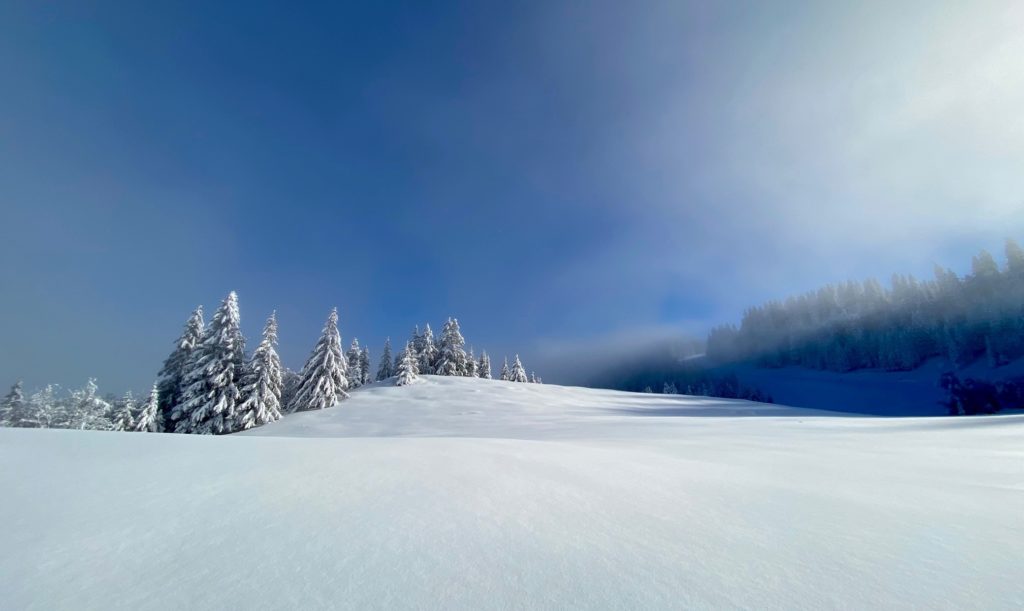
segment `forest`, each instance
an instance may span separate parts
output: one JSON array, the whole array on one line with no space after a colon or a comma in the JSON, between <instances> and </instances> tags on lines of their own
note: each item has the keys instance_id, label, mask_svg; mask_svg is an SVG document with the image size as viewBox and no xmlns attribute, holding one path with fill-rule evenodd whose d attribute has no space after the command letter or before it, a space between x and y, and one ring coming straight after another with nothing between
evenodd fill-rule
<instances>
[{"instance_id":1,"label":"forest","mask_svg":"<svg viewBox=\"0 0 1024 611\"><path fill-rule=\"evenodd\" d=\"M933 357L945 358L952 370L983 358L994 368L1024 356L1024 250L1012 239L1006 240L1003 266L986 250L973 257L970 273L961 277L949 269L936 266L933 279L919 280L910 275L895 274L887 288L875 279L831 285L781 301L772 301L746 310L739 325L726 325L713 328L707 340L707 358L715 363L752 362L765 367L797 366L843 372L867 368L879 368L891 371L911 370Z\"/></svg>"},{"instance_id":2,"label":"forest","mask_svg":"<svg viewBox=\"0 0 1024 611\"><path fill-rule=\"evenodd\" d=\"M240 314L237 294L230 292L207 324L201 305L190 315L145 400L140 403L130 391L119 397L101 396L95 379L89 379L83 388L65 392L53 383L27 395L19 380L0 402L0 426L201 434L226 434L267 424L288 413L333 407L348 398L348 391L370 383L388 381L399 386L414 383L420 374L492 378L490 357L484 350L478 359L471 348L468 352L457 319L449 317L436 341L429 323L421 333L418 325L402 349L393 356L390 339L386 340L375 373L372 369L369 350L354 338L348 350L343 352L336 308L330 311L320 336L303 368L297 372L284 368L277 353L278 323L274 312L267 318L259 345L249 354L240 326ZM511 363L505 358L498 377L503 381L542 383L535 373L528 374L517 353Z\"/></svg>"}]
</instances>

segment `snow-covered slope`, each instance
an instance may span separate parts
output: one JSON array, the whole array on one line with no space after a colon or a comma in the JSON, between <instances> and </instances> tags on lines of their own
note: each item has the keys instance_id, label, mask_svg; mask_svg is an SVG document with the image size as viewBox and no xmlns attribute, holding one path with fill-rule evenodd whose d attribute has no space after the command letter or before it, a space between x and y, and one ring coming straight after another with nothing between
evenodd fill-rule
<instances>
[{"instance_id":1,"label":"snow-covered slope","mask_svg":"<svg viewBox=\"0 0 1024 611\"><path fill-rule=\"evenodd\" d=\"M1024 376L1024 359L1020 359L1008 365L994 369L980 360L967 367L954 368L942 359L931 359L914 370L898 372L878 370L859 370L843 373L795 367L773 368L760 368L749 365L730 365L714 369L719 374L735 373L743 384L756 388L772 396L776 401L790 405L883 416L932 416L948 414L948 408L943 402L949 399L938 383L941 374L952 370L962 379L970 378L995 381Z\"/></svg>"},{"instance_id":2,"label":"snow-covered slope","mask_svg":"<svg viewBox=\"0 0 1024 611\"><path fill-rule=\"evenodd\" d=\"M810 411L747 403L448 378L427 378L415 387L365 387L336 409L296 415L245 435L213 437L41 430L0 430L0 605L5 609L92 609L713 608L814 609L843 608L1014 609L1024 605L1024 586L1013 575L1024 558L1024 418L894 419L825 416Z\"/></svg>"}]
</instances>

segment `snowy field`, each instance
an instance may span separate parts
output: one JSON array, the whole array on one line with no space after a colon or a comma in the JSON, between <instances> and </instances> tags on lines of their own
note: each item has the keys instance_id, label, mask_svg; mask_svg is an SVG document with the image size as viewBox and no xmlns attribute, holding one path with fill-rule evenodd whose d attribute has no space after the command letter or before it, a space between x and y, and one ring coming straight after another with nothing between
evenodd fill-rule
<instances>
[{"instance_id":1,"label":"snowy field","mask_svg":"<svg viewBox=\"0 0 1024 611\"><path fill-rule=\"evenodd\" d=\"M25 609L573 609L1019 609L1024 607L1024 584L1016 575L1024 560L1024 416L885 420L734 401L653 395L430 376L412 387L365 387L336 409L294 415L246 434L219 437L18 429L0 429L0 609Z\"/></svg>"}]
</instances>

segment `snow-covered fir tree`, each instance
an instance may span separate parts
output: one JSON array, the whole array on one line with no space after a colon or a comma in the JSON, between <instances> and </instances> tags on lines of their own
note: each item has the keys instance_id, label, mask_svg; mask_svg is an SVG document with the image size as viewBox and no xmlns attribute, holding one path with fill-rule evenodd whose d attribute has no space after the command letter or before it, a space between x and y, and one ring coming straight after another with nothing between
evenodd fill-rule
<instances>
[{"instance_id":1,"label":"snow-covered fir tree","mask_svg":"<svg viewBox=\"0 0 1024 611\"><path fill-rule=\"evenodd\" d=\"M410 341L399 355L399 364L395 375L396 379L395 383L398 387L413 383L418 377L418 365L416 359L414 358L415 350Z\"/></svg>"},{"instance_id":2,"label":"snow-covered fir tree","mask_svg":"<svg viewBox=\"0 0 1024 611\"><path fill-rule=\"evenodd\" d=\"M478 376L483 379L491 379L492 377L490 360L486 351L483 351L480 357L477 369Z\"/></svg>"},{"instance_id":3,"label":"snow-covered fir tree","mask_svg":"<svg viewBox=\"0 0 1024 611\"><path fill-rule=\"evenodd\" d=\"M509 381L511 378L511 371L509 367L507 356L505 356L503 364L500 373L500 379L503 381Z\"/></svg>"},{"instance_id":4,"label":"snow-covered fir tree","mask_svg":"<svg viewBox=\"0 0 1024 611\"><path fill-rule=\"evenodd\" d=\"M135 424L134 430L140 432L162 432L161 422L159 418L159 392L158 385L154 384L148 397L143 404L140 412Z\"/></svg>"},{"instance_id":5,"label":"snow-covered fir tree","mask_svg":"<svg viewBox=\"0 0 1024 611\"><path fill-rule=\"evenodd\" d=\"M265 323L261 341L253 353L245 369L241 384L241 401L237 407L237 429L245 430L281 419L281 398L283 386L281 361L276 351L278 326L276 319L276 313L272 313Z\"/></svg>"},{"instance_id":6,"label":"snow-covered fir tree","mask_svg":"<svg viewBox=\"0 0 1024 611\"><path fill-rule=\"evenodd\" d=\"M467 375L470 377L479 377L478 368L478 363L476 360L473 349L471 348L467 356L467 361L466 365L467 371Z\"/></svg>"},{"instance_id":7,"label":"snow-covered fir tree","mask_svg":"<svg viewBox=\"0 0 1024 611\"><path fill-rule=\"evenodd\" d=\"M283 383L281 399L282 413L290 411L290 406L301 382L301 374L285 367L282 373L282 377Z\"/></svg>"},{"instance_id":8,"label":"snow-covered fir tree","mask_svg":"<svg viewBox=\"0 0 1024 611\"><path fill-rule=\"evenodd\" d=\"M112 430L117 431L133 431L135 427L134 415L135 405L135 401L131 391L128 391L117 406L114 414Z\"/></svg>"},{"instance_id":9,"label":"snow-covered fir tree","mask_svg":"<svg viewBox=\"0 0 1024 611\"><path fill-rule=\"evenodd\" d=\"M352 342L346 356L348 367L347 377L348 381L348 388L352 389L360 387L363 383L362 378L362 373L360 365L361 357L361 349L357 338L353 338Z\"/></svg>"},{"instance_id":10,"label":"snow-covered fir tree","mask_svg":"<svg viewBox=\"0 0 1024 611\"><path fill-rule=\"evenodd\" d=\"M359 364L361 376L361 384L365 385L371 383L371 373L370 356L368 347L364 346L361 351L359 360Z\"/></svg>"},{"instance_id":11,"label":"snow-covered fir tree","mask_svg":"<svg viewBox=\"0 0 1024 611\"><path fill-rule=\"evenodd\" d=\"M460 332L458 321L449 317L443 327L440 342L438 363L435 374L445 376L464 376L468 375L467 356L464 349L465 341Z\"/></svg>"},{"instance_id":12,"label":"snow-covered fir tree","mask_svg":"<svg viewBox=\"0 0 1024 611\"><path fill-rule=\"evenodd\" d=\"M663 386L662 394L669 394L674 395L679 394L677 388L673 381L672 383L666 382Z\"/></svg>"},{"instance_id":13,"label":"snow-covered fir tree","mask_svg":"<svg viewBox=\"0 0 1024 611\"><path fill-rule=\"evenodd\" d=\"M436 374L440 356L430 324L427 323L422 334L418 334L413 345L414 353L418 361L417 365L419 374Z\"/></svg>"},{"instance_id":14,"label":"snow-covered fir tree","mask_svg":"<svg viewBox=\"0 0 1024 611\"><path fill-rule=\"evenodd\" d=\"M236 422L236 410L240 396L239 386L244 366L244 338L240 329L240 316L236 292L232 291L224 300L206 329L202 339L192 351L182 385L182 393L179 403L173 407L171 415L176 433L207 434L221 434L233 432Z\"/></svg>"},{"instance_id":15,"label":"snow-covered fir tree","mask_svg":"<svg viewBox=\"0 0 1024 611\"><path fill-rule=\"evenodd\" d=\"M539 383L537 376L536 376L535 372L531 371L529 375L529 382L534 384Z\"/></svg>"},{"instance_id":16,"label":"snow-covered fir tree","mask_svg":"<svg viewBox=\"0 0 1024 611\"><path fill-rule=\"evenodd\" d=\"M521 362L518 354L516 354L509 375L509 380L515 382L521 382L525 383L529 381L525 370Z\"/></svg>"},{"instance_id":17,"label":"snow-covered fir tree","mask_svg":"<svg viewBox=\"0 0 1024 611\"><path fill-rule=\"evenodd\" d=\"M19 426L24 416L25 404L22 381L18 380L13 386L0 404L0 426Z\"/></svg>"},{"instance_id":18,"label":"snow-covered fir tree","mask_svg":"<svg viewBox=\"0 0 1024 611\"><path fill-rule=\"evenodd\" d=\"M182 382L187 370L192 352L202 339L204 330L203 310L201 304L194 311L186 322L182 333L175 344L175 348L164 362L163 367L158 375L158 387L161 401L158 416L163 425L171 425L171 415L174 409L180 402Z\"/></svg>"},{"instance_id":19,"label":"snow-covered fir tree","mask_svg":"<svg viewBox=\"0 0 1024 611\"><path fill-rule=\"evenodd\" d=\"M22 417L16 426L31 428L49 428L53 427L70 428L71 424L73 408L70 399L66 402L69 406L65 409L58 405L57 394L60 386L49 384L33 393L30 397Z\"/></svg>"},{"instance_id":20,"label":"snow-covered fir tree","mask_svg":"<svg viewBox=\"0 0 1024 611\"><path fill-rule=\"evenodd\" d=\"M642 392L648 394L654 393L651 387L652 386L646 386L643 390Z\"/></svg>"},{"instance_id":21,"label":"snow-covered fir tree","mask_svg":"<svg viewBox=\"0 0 1024 611\"><path fill-rule=\"evenodd\" d=\"M390 338L386 338L381 358L378 365L375 381L382 381L394 375L394 367L392 361L392 355Z\"/></svg>"},{"instance_id":22,"label":"snow-covered fir tree","mask_svg":"<svg viewBox=\"0 0 1024 611\"><path fill-rule=\"evenodd\" d=\"M341 338L338 329L338 317L336 308L330 313L320 338L301 373L301 379L289 407L290 412L329 408L348 397L348 365L341 349Z\"/></svg>"},{"instance_id":23,"label":"snow-covered fir tree","mask_svg":"<svg viewBox=\"0 0 1024 611\"><path fill-rule=\"evenodd\" d=\"M67 408L62 416L58 416L57 420L49 422L49 426L56 428L70 428L88 430L111 430L114 425L110 417L112 406L98 395L98 387L95 379L90 378L82 389L73 392Z\"/></svg>"},{"instance_id":24,"label":"snow-covered fir tree","mask_svg":"<svg viewBox=\"0 0 1024 611\"><path fill-rule=\"evenodd\" d=\"M409 343L413 349L413 356L418 360L422 341L422 335L418 324L415 325L407 343ZM403 349L400 345L399 349L395 355L394 368L396 370L403 356Z\"/></svg>"}]
</instances>

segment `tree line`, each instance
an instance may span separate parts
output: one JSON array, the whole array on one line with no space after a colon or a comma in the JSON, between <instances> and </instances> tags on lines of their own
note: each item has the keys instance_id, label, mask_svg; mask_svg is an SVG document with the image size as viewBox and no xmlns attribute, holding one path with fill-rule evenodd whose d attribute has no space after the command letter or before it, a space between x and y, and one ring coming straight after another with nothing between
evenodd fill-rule
<instances>
[{"instance_id":1,"label":"tree line","mask_svg":"<svg viewBox=\"0 0 1024 611\"><path fill-rule=\"evenodd\" d=\"M330 312L320 336L303 368L297 373L283 367L276 350L278 327L275 312L268 317L257 347L247 357L237 296L233 291L223 301L207 325L200 305L189 317L146 400L138 404L130 392L119 400L99 397L96 382L91 378L85 387L62 396L59 387L51 385L26 397L21 382L16 383L0 404L0 426L85 429L196 434L227 434L279 420L283 414L331 407L348 398L348 390L368 384L392 379L395 386L413 384L421 374L492 379L490 356L484 350L478 359L471 348L468 352L457 319L448 318L437 341L428 323L421 333L418 325L399 353L393 356L390 339L386 340L375 373L371 372L369 351L354 338L348 350L343 352L336 307ZM499 379L514 382L542 382L533 374L528 375L517 354L510 365L506 356Z\"/></svg>"},{"instance_id":2,"label":"tree line","mask_svg":"<svg viewBox=\"0 0 1024 611\"><path fill-rule=\"evenodd\" d=\"M1001 267L987 250L973 257L971 273L961 277L949 269L936 266L933 279L922 281L908 275L895 274L888 289L874 279L830 285L783 301L774 301L746 310L739 325L723 325L712 330L707 341L707 357L717 363L750 362L769 367L793 365L842 372L865 368L880 368L893 371L914 369L931 357L943 357L954 367L964 366L983 357L995 368L1024 355L1024 250L1012 239L1006 241L1004 263Z\"/></svg>"}]
</instances>

